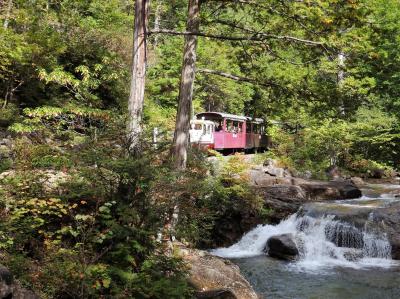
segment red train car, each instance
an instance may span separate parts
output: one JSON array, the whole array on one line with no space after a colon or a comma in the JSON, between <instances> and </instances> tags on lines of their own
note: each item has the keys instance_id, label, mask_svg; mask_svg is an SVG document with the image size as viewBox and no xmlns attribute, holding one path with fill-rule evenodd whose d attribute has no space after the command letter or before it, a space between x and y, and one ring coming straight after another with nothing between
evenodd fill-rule
<instances>
[{"instance_id":1,"label":"red train car","mask_svg":"<svg viewBox=\"0 0 400 299\"><path fill-rule=\"evenodd\" d=\"M265 133L265 124L263 119L249 117L217 112L204 112L196 115L196 119L191 121L190 138L191 143L200 145L201 147L210 148L220 151L247 151L266 150L270 143L270 139Z\"/></svg>"}]
</instances>

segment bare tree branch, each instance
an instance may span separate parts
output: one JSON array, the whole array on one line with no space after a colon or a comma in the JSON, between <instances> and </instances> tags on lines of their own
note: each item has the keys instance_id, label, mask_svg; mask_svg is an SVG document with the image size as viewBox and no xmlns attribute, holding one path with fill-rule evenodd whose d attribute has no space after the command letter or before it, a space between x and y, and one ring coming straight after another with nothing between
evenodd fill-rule
<instances>
[{"instance_id":1,"label":"bare tree branch","mask_svg":"<svg viewBox=\"0 0 400 299\"><path fill-rule=\"evenodd\" d=\"M318 101L318 96L316 95L310 90L299 87L293 88L295 87L288 87L281 84L276 83L272 81L261 81L253 78L245 77L227 73L220 71L208 69L197 69L197 71L202 73L220 76L226 78L230 79L235 81L248 83L264 87L269 87L267 88L273 87L277 90L283 92L289 96L292 96L298 94L303 96L307 98L307 101Z\"/></svg>"},{"instance_id":2,"label":"bare tree branch","mask_svg":"<svg viewBox=\"0 0 400 299\"><path fill-rule=\"evenodd\" d=\"M147 33L150 34L165 34L185 36L199 36L211 38L215 39L235 41L249 41L262 42L269 39L287 40L299 42L310 45L317 46L322 46L325 44L322 42L318 42L299 38L288 36L281 36L277 35L267 34L254 33L253 35L245 36L232 36L220 35L208 34L203 32L199 32L179 31L167 29L161 29L157 30L152 30Z\"/></svg>"},{"instance_id":3,"label":"bare tree branch","mask_svg":"<svg viewBox=\"0 0 400 299\"><path fill-rule=\"evenodd\" d=\"M259 81L255 79L236 75L231 74L220 71L208 69L199 69L196 71L203 73L215 75L223 77L237 81L251 83L251 84L255 84L266 87L270 87L274 86L275 87L279 87L279 85L273 82Z\"/></svg>"},{"instance_id":4,"label":"bare tree branch","mask_svg":"<svg viewBox=\"0 0 400 299\"><path fill-rule=\"evenodd\" d=\"M312 45L318 45L323 46L324 44L323 42L313 41L305 39L290 36L284 35L285 36L271 34L255 30L241 26L235 23L233 23L223 20L216 20L213 22L228 26L232 28L238 29L256 36L261 36L261 37L278 39L291 41L304 43Z\"/></svg>"}]
</instances>

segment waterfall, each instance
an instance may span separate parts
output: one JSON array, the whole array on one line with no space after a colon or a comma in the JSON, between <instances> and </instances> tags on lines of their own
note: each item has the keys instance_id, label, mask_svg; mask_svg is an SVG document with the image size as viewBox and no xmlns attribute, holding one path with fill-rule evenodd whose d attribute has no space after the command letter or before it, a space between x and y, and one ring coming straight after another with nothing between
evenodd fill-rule
<instances>
[{"instance_id":1,"label":"waterfall","mask_svg":"<svg viewBox=\"0 0 400 299\"><path fill-rule=\"evenodd\" d=\"M392 264L391 255L391 247L389 242L385 233L380 232L377 226L368 221L362 229L356 227L348 223L335 220L333 215L326 215L315 218L305 215L294 214L277 225L259 225L251 231L243 236L239 242L227 248L221 248L210 251L213 255L229 258L239 258L255 256L264 254L265 246L267 241L271 236L283 234L292 234L294 237L294 241L299 251L299 257L295 264L305 268L310 268L332 266L341 266L357 268L368 266L388 267Z\"/></svg>"}]
</instances>

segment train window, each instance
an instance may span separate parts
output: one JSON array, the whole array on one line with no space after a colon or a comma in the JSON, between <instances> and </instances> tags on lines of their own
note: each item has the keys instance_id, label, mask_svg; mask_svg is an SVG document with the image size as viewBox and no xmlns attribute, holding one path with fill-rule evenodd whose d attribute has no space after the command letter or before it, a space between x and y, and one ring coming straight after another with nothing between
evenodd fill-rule
<instances>
[{"instance_id":1,"label":"train window","mask_svg":"<svg viewBox=\"0 0 400 299\"><path fill-rule=\"evenodd\" d=\"M239 126L238 122L234 121L233 124L232 132L235 133L239 132L238 131L238 126Z\"/></svg>"},{"instance_id":2,"label":"train window","mask_svg":"<svg viewBox=\"0 0 400 299\"><path fill-rule=\"evenodd\" d=\"M243 122L239 122L238 125L238 133L241 133L243 130L243 125L244 123Z\"/></svg>"},{"instance_id":3,"label":"train window","mask_svg":"<svg viewBox=\"0 0 400 299\"><path fill-rule=\"evenodd\" d=\"M210 135L211 133L211 128L212 126L211 125L207 125L207 134Z\"/></svg>"},{"instance_id":4,"label":"train window","mask_svg":"<svg viewBox=\"0 0 400 299\"><path fill-rule=\"evenodd\" d=\"M242 127L243 123L242 122L234 121L233 122L233 123L231 131L233 133L240 133L242 131Z\"/></svg>"},{"instance_id":5,"label":"train window","mask_svg":"<svg viewBox=\"0 0 400 299\"><path fill-rule=\"evenodd\" d=\"M221 120L217 120L219 121L214 121L215 127L215 131L217 132L222 131L223 127L223 121Z\"/></svg>"},{"instance_id":6,"label":"train window","mask_svg":"<svg viewBox=\"0 0 400 299\"><path fill-rule=\"evenodd\" d=\"M254 134L258 134L258 127L260 127L256 124L253 124L253 132Z\"/></svg>"},{"instance_id":7,"label":"train window","mask_svg":"<svg viewBox=\"0 0 400 299\"><path fill-rule=\"evenodd\" d=\"M194 130L202 130L202 125L200 124L194 124L194 126L192 126Z\"/></svg>"},{"instance_id":8,"label":"train window","mask_svg":"<svg viewBox=\"0 0 400 299\"><path fill-rule=\"evenodd\" d=\"M204 135L208 133L207 132L206 127L208 126L204 125L203 126L203 133Z\"/></svg>"},{"instance_id":9,"label":"train window","mask_svg":"<svg viewBox=\"0 0 400 299\"><path fill-rule=\"evenodd\" d=\"M246 133L251 133L251 128L252 124L250 123L246 123Z\"/></svg>"},{"instance_id":10,"label":"train window","mask_svg":"<svg viewBox=\"0 0 400 299\"><path fill-rule=\"evenodd\" d=\"M233 121L227 120L227 126L226 131L229 132L233 132Z\"/></svg>"}]
</instances>

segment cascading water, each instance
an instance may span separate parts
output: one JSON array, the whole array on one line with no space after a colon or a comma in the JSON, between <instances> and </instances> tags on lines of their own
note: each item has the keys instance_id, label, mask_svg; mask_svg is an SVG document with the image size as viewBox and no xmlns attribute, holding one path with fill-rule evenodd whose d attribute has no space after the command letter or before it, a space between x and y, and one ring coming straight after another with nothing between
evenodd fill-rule
<instances>
[{"instance_id":1,"label":"cascading water","mask_svg":"<svg viewBox=\"0 0 400 299\"><path fill-rule=\"evenodd\" d=\"M260 225L248 233L237 243L227 248L223 248L212 250L211 253L218 256L230 258L238 258L255 256L264 254L266 242L271 236L283 234L292 234L296 245L299 251L299 257L295 265L306 269L331 266L342 266L356 268L360 268L364 266L388 267L392 264L391 255L391 246L385 234L380 232L376 227L366 223L363 229L359 229L352 225L347 223L335 220L333 215L324 215L316 218L305 215L299 215L295 214L277 225Z\"/></svg>"},{"instance_id":2,"label":"cascading water","mask_svg":"<svg viewBox=\"0 0 400 299\"><path fill-rule=\"evenodd\" d=\"M400 199L400 185L379 185L363 188L364 196L359 199L306 203L297 214L291 216L277 225L260 225L248 233L237 243L228 248L222 248L211 251L213 254L232 259L262 298L286 299L291 298L301 299L318 298L334 299L343 298L349 299L400 298L400 263L391 259L392 250L385 232L392 234L391 227L381 218L387 211L382 214L382 209L393 208L397 211ZM298 250L299 254L297 260L289 262L267 257L264 251L267 241L270 237L289 233Z\"/></svg>"}]
</instances>

